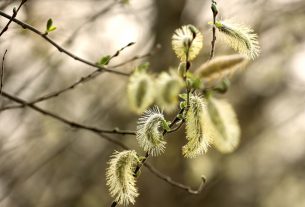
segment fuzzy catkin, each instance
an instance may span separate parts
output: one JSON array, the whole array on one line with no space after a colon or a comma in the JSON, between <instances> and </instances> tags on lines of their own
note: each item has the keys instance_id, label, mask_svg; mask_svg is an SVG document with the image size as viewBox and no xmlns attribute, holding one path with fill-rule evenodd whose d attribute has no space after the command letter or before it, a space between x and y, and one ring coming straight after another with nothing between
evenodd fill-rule
<instances>
[{"instance_id":1,"label":"fuzzy catkin","mask_svg":"<svg viewBox=\"0 0 305 207\"><path fill-rule=\"evenodd\" d=\"M166 142L164 139L162 132L162 126L166 125L166 120L165 120L163 115L156 106L155 108L151 109L149 109L140 117L138 121L137 126L136 138L141 148L153 156L157 156L161 154L165 149L165 146Z\"/></svg>"},{"instance_id":2,"label":"fuzzy catkin","mask_svg":"<svg viewBox=\"0 0 305 207\"><path fill-rule=\"evenodd\" d=\"M176 29L173 36L172 37L172 47L174 51L177 56L181 61L185 61L187 58L189 62L190 61L196 58L198 55L203 45L203 36L199 30L195 27L192 25L185 25L180 28Z\"/></svg>"},{"instance_id":3,"label":"fuzzy catkin","mask_svg":"<svg viewBox=\"0 0 305 207\"><path fill-rule=\"evenodd\" d=\"M139 114L143 112L153 103L155 94L154 85L154 83L151 76L145 72L141 71L142 72L136 72L129 78L128 89L127 89L129 105L132 111L137 112L135 113Z\"/></svg>"},{"instance_id":4,"label":"fuzzy catkin","mask_svg":"<svg viewBox=\"0 0 305 207\"><path fill-rule=\"evenodd\" d=\"M207 82L219 81L226 77L230 76L240 69L241 69L246 65L248 61L247 59L244 55L236 54L237 55L232 55L222 56L216 57L210 61L207 62L200 66L195 72L195 73L199 78L205 80L203 81Z\"/></svg>"},{"instance_id":5,"label":"fuzzy catkin","mask_svg":"<svg viewBox=\"0 0 305 207\"><path fill-rule=\"evenodd\" d=\"M135 202L135 198L139 195L137 189L135 185L136 181L134 174L134 170L136 166L139 162L139 158L134 150L127 150L120 152L114 152L109 162L108 163L109 165L106 171L106 183L109 188L110 195L115 199L118 204L126 206L131 203L134 204Z\"/></svg>"},{"instance_id":6,"label":"fuzzy catkin","mask_svg":"<svg viewBox=\"0 0 305 207\"><path fill-rule=\"evenodd\" d=\"M166 112L171 112L175 109L177 108L178 100L178 96L184 85L184 82L182 78L178 76L177 72L171 71L168 73L164 72L159 75L157 79L156 87L159 92L157 98L156 96L157 100L158 106L162 107Z\"/></svg>"},{"instance_id":7,"label":"fuzzy catkin","mask_svg":"<svg viewBox=\"0 0 305 207\"><path fill-rule=\"evenodd\" d=\"M213 145L217 148L216 149L223 153L228 153L233 152L237 148L240 141L240 133L241 135L240 129L236 115L232 106L228 102L224 100L220 100L212 97L209 97L208 104L209 114L214 125L217 131L217 136L215 136Z\"/></svg>"},{"instance_id":8,"label":"fuzzy catkin","mask_svg":"<svg viewBox=\"0 0 305 207\"><path fill-rule=\"evenodd\" d=\"M220 39L226 43L232 48L240 53L245 55L250 59L255 59L260 53L260 48L257 34L254 33L253 29L250 28L240 24L234 23L230 21L217 21L215 25L218 29L219 31L219 35Z\"/></svg>"},{"instance_id":9,"label":"fuzzy catkin","mask_svg":"<svg viewBox=\"0 0 305 207\"><path fill-rule=\"evenodd\" d=\"M182 152L184 156L190 158L194 158L202 154L207 151L209 146L212 142L215 135L215 130L212 124L207 110L207 106L204 99L197 95L192 95L190 98L189 108L186 115L186 137L188 141L186 145L182 147Z\"/></svg>"}]
</instances>

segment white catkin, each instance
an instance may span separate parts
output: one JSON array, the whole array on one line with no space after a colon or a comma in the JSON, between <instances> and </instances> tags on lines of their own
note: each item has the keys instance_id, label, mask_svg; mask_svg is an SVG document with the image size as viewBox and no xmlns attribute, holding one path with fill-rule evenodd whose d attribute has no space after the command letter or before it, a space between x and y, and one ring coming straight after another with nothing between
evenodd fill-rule
<instances>
[{"instance_id":1,"label":"white catkin","mask_svg":"<svg viewBox=\"0 0 305 207\"><path fill-rule=\"evenodd\" d=\"M226 43L235 50L242 54L246 55L249 59L254 59L259 56L260 52L260 48L257 34L254 33L253 29L250 28L246 26L228 21L218 21L220 22L216 22L217 29L218 27L220 40L224 41Z\"/></svg>"},{"instance_id":2,"label":"white catkin","mask_svg":"<svg viewBox=\"0 0 305 207\"><path fill-rule=\"evenodd\" d=\"M164 140L162 127L166 122L163 115L156 106L155 108L149 109L140 117L138 121L137 126L136 138L140 146L144 151L148 152L153 156L157 156L164 152L165 148L166 141Z\"/></svg>"},{"instance_id":3,"label":"white catkin","mask_svg":"<svg viewBox=\"0 0 305 207\"><path fill-rule=\"evenodd\" d=\"M218 134L214 139L214 143L213 144L217 150L223 153L230 153L232 152L237 148L240 141L240 133L241 135L240 129L236 115L234 110L232 106L227 101L223 100L219 100L213 97L209 98L208 105L209 111L212 121L214 125L217 130Z\"/></svg>"},{"instance_id":4,"label":"white catkin","mask_svg":"<svg viewBox=\"0 0 305 207\"><path fill-rule=\"evenodd\" d=\"M106 179L107 183L106 183L109 188L110 195L115 199L118 204L126 206L130 204L130 203L135 204L135 199L139 194L137 189L135 185L136 184L136 180L133 173L135 168L139 162L139 158L134 150L126 150L121 152L114 152L109 162L109 166L106 171Z\"/></svg>"},{"instance_id":5,"label":"white catkin","mask_svg":"<svg viewBox=\"0 0 305 207\"><path fill-rule=\"evenodd\" d=\"M197 95L192 95L190 98L190 106L186 115L186 137L188 141L186 145L182 147L183 156L190 158L194 158L207 152L209 146L212 142L215 135L215 130L212 124L207 110L207 106L204 99Z\"/></svg>"},{"instance_id":6,"label":"white catkin","mask_svg":"<svg viewBox=\"0 0 305 207\"><path fill-rule=\"evenodd\" d=\"M177 56L181 61L185 61L188 53L188 60L190 61L197 57L203 45L203 36L199 30L195 27L192 25L185 25L180 28L176 29L173 36L172 37L172 47L174 51Z\"/></svg>"}]
</instances>

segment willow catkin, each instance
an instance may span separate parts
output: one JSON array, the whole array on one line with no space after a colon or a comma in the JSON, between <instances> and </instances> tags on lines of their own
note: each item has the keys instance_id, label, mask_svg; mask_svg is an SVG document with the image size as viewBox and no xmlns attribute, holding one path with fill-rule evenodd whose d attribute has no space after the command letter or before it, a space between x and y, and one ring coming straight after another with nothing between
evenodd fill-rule
<instances>
[{"instance_id":1,"label":"willow catkin","mask_svg":"<svg viewBox=\"0 0 305 207\"><path fill-rule=\"evenodd\" d=\"M136 180L134 175L134 171L136 167L139 162L139 158L134 150L126 150L121 152L114 152L109 162L108 163L109 165L106 171L106 179L107 183L106 183L109 188L110 195L113 197L118 204L126 206L131 203L134 204L135 202L135 198L139 195L137 189L135 185L136 184Z\"/></svg>"},{"instance_id":2,"label":"willow catkin","mask_svg":"<svg viewBox=\"0 0 305 207\"><path fill-rule=\"evenodd\" d=\"M184 156L190 158L194 158L202 154L207 151L209 146L212 142L215 135L215 130L213 125L211 121L207 110L207 106L205 100L201 97L197 95L192 95L190 98L189 108L186 115L186 137L188 141L186 145L182 147L182 152Z\"/></svg>"},{"instance_id":3,"label":"willow catkin","mask_svg":"<svg viewBox=\"0 0 305 207\"><path fill-rule=\"evenodd\" d=\"M237 147L239 143L240 139L240 129L237 118L234 110L230 103L224 100L219 100L215 98L211 97L208 100L208 110L213 124L217 132L217 136L214 137L214 141L213 145L217 148L216 149L223 153L229 153L234 151Z\"/></svg>"},{"instance_id":4,"label":"willow catkin","mask_svg":"<svg viewBox=\"0 0 305 207\"><path fill-rule=\"evenodd\" d=\"M169 72L171 73L163 72L158 76L156 84L156 87L158 91L158 96L156 96L156 100L158 105L167 112L171 112L175 109L177 108L178 102L178 96L180 92L184 86L184 82L182 78L178 76L177 72L171 71Z\"/></svg>"},{"instance_id":5,"label":"willow catkin","mask_svg":"<svg viewBox=\"0 0 305 207\"><path fill-rule=\"evenodd\" d=\"M224 41L226 43L232 48L240 53L245 55L250 59L254 59L258 56L260 52L260 48L257 34L254 33L253 29L250 28L246 26L228 21L217 21L215 25L218 28L220 40Z\"/></svg>"},{"instance_id":6,"label":"willow catkin","mask_svg":"<svg viewBox=\"0 0 305 207\"><path fill-rule=\"evenodd\" d=\"M163 115L156 106L155 108L149 109L140 117L138 121L137 126L136 138L141 148L153 156L157 156L161 154L165 149L165 147L166 141L164 140L163 133L163 129L167 127L167 123Z\"/></svg>"},{"instance_id":7,"label":"willow catkin","mask_svg":"<svg viewBox=\"0 0 305 207\"><path fill-rule=\"evenodd\" d=\"M180 28L176 29L173 36L172 37L172 47L174 51L177 56L181 61L185 61L187 57L189 61L190 61L197 57L203 45L203 36L201 33L195 26L191 25L185 25Z\"/></svg>"},{"instance_id":8,"label":"willow catkin","mask_svg":"<svg viewBox=\"0 0 305 207\"><path fill-rule=\"evenodd\" d=\"M230 76L240 69L244 68L248 61L246 57L243 55L235 54L237 55L232 55L222 56L216 57L210 61L207 62L200 66L195 72L195 73L199 78L204 80L206 82L211 82L216 80L220 80L229 76Z\"/></svg>"},{"instance_id":9,"label":"willow catkin","mask_svg":"<svg viewBox=\"0 0 305 207\"><path fill-rule=\"evenodd\" d=\"M151 76L144 71L136 71L135 73L130 76L128 84L128 89L127 89L129 105L132 111L133 111L139 114L143 112L153 103L154 99L155 92L154 89L154 83Z\"/></svg>"}]
</instances>

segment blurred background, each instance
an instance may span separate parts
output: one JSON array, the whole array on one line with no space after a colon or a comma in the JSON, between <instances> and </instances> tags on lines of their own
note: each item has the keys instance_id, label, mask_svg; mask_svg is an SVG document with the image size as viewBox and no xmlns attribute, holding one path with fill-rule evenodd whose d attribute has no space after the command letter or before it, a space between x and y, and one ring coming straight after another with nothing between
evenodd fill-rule
<instances>
[{"instance_id":1,"label":"blurred background","mask_svg":"<svg viewBox=\"0 0 305 207\"><path fill-rule=\"evenodd\" d=\"M211 148L207 154L196 159L185 159L181 154L181 147L186 143L184 129L169 136L166 152L162 156L148 159L156 168L173 179L196 188L199 184L201 174L207 178L206 188L198 195L191 195L162 181L144 167L137 183L140 194L134 206L159 207L171 206L256 207L305 207L305 35L305 0L218 0L219 18L224 19L232 18L253 28L258 34L261 47L261 56L251 63L245 71L234 76L231 87L224 97L234 105L242 130L240 147L233 153L224 155ZM111 152L122 149L93 133L84 130L76 129L26 107L22 107L7 98L0 97L0 207L7 207L93 207L110 206L112 201L105 183L105 169ZM204 34L204 49L194 63L193 68L208 60L211 38L211 28L207 23L212 20L210 1L188 0L131 0L127 3L113 0L29 0L18 13L17 18L44 32L47 20L51 17L57 29L47 35L52 39L76 55L96 63L104 55L111 55L132 41L137 43L127 48L111 61L110 66L125 62L134 57L155 52L147 58L130 62L117 69L128 73L141 62L150 61L152 72L159 72L178 65L178 61L171 48L171 37L175 29L184 24L195 24ZM93 68L76 61L57 50L39 36L12 23L7 32L0 37L0 60L7 48L3 91L28 101L65 88L93 71ZM38 106L75 122L107 129L116 128L135 130L138 116L129 111L126 99L127 77L106 73L102 74L54 98L35 104ZM141 153L134 136L108 135ZM20 2L11 0L0 0L0 9L9 15ZM216 42L216 55L233 54L232 50ZM0 29L4 27L8 20L0 15ZM166 115L169 120L175 113ZM157 45L162 45L161 49L156 49Z\"/></svg>"}]
</instances>

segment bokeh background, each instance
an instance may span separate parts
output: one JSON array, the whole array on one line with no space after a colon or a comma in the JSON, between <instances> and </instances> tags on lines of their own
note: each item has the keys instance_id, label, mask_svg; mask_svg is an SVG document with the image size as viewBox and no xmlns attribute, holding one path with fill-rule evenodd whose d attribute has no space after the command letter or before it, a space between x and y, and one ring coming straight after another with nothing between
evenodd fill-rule
<instances>
[{"instance_id":1,"label":"bokeh background","mask_svg":"<svg viewBox=\"0 0 305 207\"><path fill-rule=\"evenodd\" d=\"M144 168L137 184L141 193L134 206L159 207L177 206L250 207L305 207L305 38L304 34L305 22L305 0L218 0L219 18L224 19L232 18L239 22L251 26L258 34L261 47L261 56L249 64L246 70L234 76L229 92L223 96L233 104L238 116L242 131L240 147L232 154L223 155L211 148L207 154L197 159L185 159L181 154L181 148L185 142L185 136L183 130L169 136L166 152L162 156L148 159L156 168L173 179L196 188L200 182L200 176L204 175L207 179L206 188L198 195L192 195L161 180ZM26 107L3 110L7 107L19 105L8 99L0 96L0 207L93 207L110 206L112 201L105 186L105 171L107 160L114 150L122 150L117 146L112 144L93 133L73 128ZM44 32L47 19L52 18L57 30L47 35L73 53L93 62L98 61L102 56L114 54L117 50L131 42L137 42L134 46L125 49L118 57L113 59L110 65L122 63L136 56L140 56L154 51L153 55L124 65L118 69L128 73L138 64L148 60L151 64L150 70L156 73L178 65L178 61L171 50L170 39L175 29L184 24L194 24L203 32L205 40L203 51L194 63L193 69L207 60L210 48L211 28L207 23L211 20L210 1L198 0L130 0L129 4L113 0L29 0L19 12L17 18L30 24ZM13 23L0 39L0 50L1 58L7 48L3 91L29 101L41 96L68 86L91 72L93 68L76 61L58 51L39 36ZM135 130L137 118L128 108L126 96L127 77L104 73L57 97L37 104L41 108L83 124L109 129L116 127ZM141 153L134 136L108 135ZM13 7L17 7L20 2L11 0L0 0L0 9L11 16ZM231 49L217 42L215 55L234 54ZM8 20L0 16L0 28L2 29ZM174 114L167 114L169 119Z\"/></svg>"}]
</instances>

